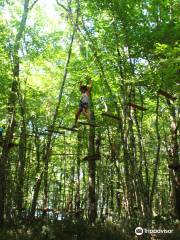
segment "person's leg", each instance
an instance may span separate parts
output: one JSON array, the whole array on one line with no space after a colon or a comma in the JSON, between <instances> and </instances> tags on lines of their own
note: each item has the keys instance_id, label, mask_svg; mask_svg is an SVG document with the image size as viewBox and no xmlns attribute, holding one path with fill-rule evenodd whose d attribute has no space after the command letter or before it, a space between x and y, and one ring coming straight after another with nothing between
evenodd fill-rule
<instances>
[{"instance_id":1,"label":"person's leg","mask_svg":"<svg viewBox=\"0 0 180 240\"><path fill-rule=\"evenodd\" d=\"M90 112L89 108L83 108L83 113L89 122L90 124Z\"/></svg>"},{"instance_id":2,"label":"person's leg","mask_svg":"<svg viewBox=\"0 0 180 240\"><path fill-rule=\"evenodd\" d=\"M75 125L76 125L80 115L82 111L82 110L83 109L79 108L75 115Z\"/></svg>"}]
</instances>

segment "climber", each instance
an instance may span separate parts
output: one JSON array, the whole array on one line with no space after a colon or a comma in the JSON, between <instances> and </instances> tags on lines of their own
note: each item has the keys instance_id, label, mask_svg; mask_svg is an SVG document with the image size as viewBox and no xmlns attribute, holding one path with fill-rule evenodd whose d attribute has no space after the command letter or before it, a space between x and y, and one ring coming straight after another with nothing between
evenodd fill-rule
<instances>
[{"instance_id":1,"label":"climber","mask_svg":"<svg viewBox=\"0 0 180 240\"><path fill-rule=\"evenodd\" d=\"M80 81L80 90L82 95L79 103L79 107L75 115L75 123L73 127L76 127L77 126L77 122L79 118L81 113L83 113L86 117L88 120L89 123L90 121L90 117L89 102L89 98L92 87L92 81L90 78L90 82L88 86L86 85L82 85L82 81Z\"/></svg>"}]
</instances>

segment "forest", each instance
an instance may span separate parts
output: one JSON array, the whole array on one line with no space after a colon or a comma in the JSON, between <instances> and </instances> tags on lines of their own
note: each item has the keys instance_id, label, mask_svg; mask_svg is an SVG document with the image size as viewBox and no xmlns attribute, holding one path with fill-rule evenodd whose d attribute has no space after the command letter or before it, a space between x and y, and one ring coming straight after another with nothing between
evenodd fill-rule
<instances>
[{"instance_id":1,"label":"forest","mask_svg":"<svg viewBox=\"0 0 180 240\"><path fill-rule=\"evenodd\" d=\"M178 0L0 0L0 240L145 240L180 240L180 197L179 118L180 52L180 24L179 13L180 6Z\"/></svg>"}]
</instances>

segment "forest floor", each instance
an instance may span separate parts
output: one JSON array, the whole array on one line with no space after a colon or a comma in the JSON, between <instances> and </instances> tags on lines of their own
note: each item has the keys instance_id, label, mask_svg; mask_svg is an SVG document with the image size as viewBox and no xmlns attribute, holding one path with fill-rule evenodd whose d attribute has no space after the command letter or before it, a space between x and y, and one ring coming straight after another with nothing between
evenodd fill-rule
<instances>
[{"instance_id":1,"label":"forest floor","mask_svg":"<svg viewBox=\"0 0 180 240\"><path fill-rule=\"evenodd\" d=\"M0 230L0 240L134 240L138 239L147 240L180 240L180 230L176 230L173 234L169 235L170 234L162 235L160 234L151 236L146 234L147 235L136 236L132 233L133 234L126 234L119 225L115 224L111 222L102 223L98 223L93 226L91 226L83 220L76 221L68 220L55 221L44 219L36 219L29 223L21 221L22 222L16 223L6 225L3 229Z\"/></svg>"}]
</instances>

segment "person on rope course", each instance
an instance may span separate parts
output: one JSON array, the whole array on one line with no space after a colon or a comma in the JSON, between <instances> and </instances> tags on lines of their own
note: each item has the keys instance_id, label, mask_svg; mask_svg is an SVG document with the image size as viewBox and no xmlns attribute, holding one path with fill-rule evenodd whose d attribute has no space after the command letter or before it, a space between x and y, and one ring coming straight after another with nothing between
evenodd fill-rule
<instances>
[{"instance_id":1,"label":"person on rope course","mask_svg":"<svg viewBox=\"0 0 180 240\"><path fill-rule=\"evenodd\" d=\"M75 115L75 122L73 126L73 128L77 126L77 123L79 118L82 112L84 114L88 121L89 123L90 121L90 117L89 102L89 98L92 87L92 79L90 79L89 85L82 85L82 81L80 81L80 91L82 95L79 103L79 107Z\"/></svg>"}]
</instances>

